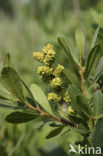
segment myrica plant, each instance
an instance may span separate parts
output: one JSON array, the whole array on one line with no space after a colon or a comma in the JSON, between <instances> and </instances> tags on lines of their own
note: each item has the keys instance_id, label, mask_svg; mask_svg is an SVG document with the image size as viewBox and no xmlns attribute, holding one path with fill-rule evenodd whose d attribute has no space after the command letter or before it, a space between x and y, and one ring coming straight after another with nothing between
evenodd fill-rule
<instances>
[{"instance_id":1,"label":"myrica plant","mask_svg":"<svg viewBox=\"0 0 103 156\"><path fill-rule=\"evenodd\" d=\"M76 44L76 52L78 53L72 54L74 53L68 46L63 36L59 36L58 39L59 43L66 55L68 60L68 67L65 67L59 64L54 65L55 61L56 53L53 47L53 45L49 44L45 46L41 52L33 52L33 58L37 61L41 62L41 66L38 67L37 72L41 77L45 84L49 86L49 92L47 96L43 92L40 87L33 83L30 88L26 84L21 78L15 70L11 67L10 62L10 55L7 53L4 57L3 70L2 68L0 81L6 90L7 96L0 95L0 106L6 108L10 108L15 111L5 117L5 120L10 123L17 124L23 123L32 120L36 120L36 122L42 121L43 125L48 124L52 129L46 136L47 139L54 137L63 131L70 133L69 132L75 129L84 138L80 143L79 139L75 144L81 144L81 146L88 145L96 147L97 146L102 147L103 141L103 87L103 75L102 77L103 69L103 57L100 52L100 45L96 43L96 39L100 28L98 27L95 32L93 37L89 51L87 56L88 57L84 56L85 48L85 38L83 32L79 29L77 29L75 34ZM28 96L25 96L24 89L28 94Z\"/></svg>"}]
</instances>

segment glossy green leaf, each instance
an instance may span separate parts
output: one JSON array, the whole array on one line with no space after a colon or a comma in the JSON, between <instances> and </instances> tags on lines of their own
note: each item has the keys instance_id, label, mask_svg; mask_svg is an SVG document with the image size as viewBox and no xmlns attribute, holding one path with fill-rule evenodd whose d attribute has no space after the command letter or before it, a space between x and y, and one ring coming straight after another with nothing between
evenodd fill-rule
<instances>
[{"instance_id":1,"label":"glossy green leaf","mask_svg":"<svg viewBox=\"0 0 103 156\"><path fill-rule=\"evenodd\" d=\"M31 120L35 119L39 116L31 114L30 114L19 112L14 112L6 116L5 120L10 123L18 124L21 123L27 122Z\"/></svg>"},{"instance_id":2,"label":"glossy green leaf","mask_svg":"<svg viewBox=\"0 0 103 156\"><path fill-rule=\"evenodd\" d=\"M49 112L51 115L52 113L52 111L49 103L44 93L41 89L40 87L35 84L31 85L31 88L30 89L33 95L35 100L44 108L45 108L45 110Z\"/></svg>"},{"instance_id":3,"label":"glossy green leaf","mask_svg":"<svg viewBox=\"0 0 103 156\"><path fill-rule=\"evenodd\" d=\"M26 90L26 91L30 97L31 98L27 97L29 98L26 98L29 103L30 104L34 107L36 107L36 103L33 95L31 91L25 82L21 79L21 81L23 85Z\"/></svg>"},{"instance_id":4,"label":"glossy green leaf","mask_svg":"<svg viewBox=\"0 0 103 156\"><path fill-rule=\"evenodd\" d=\"M101 91L99 90L98 90L94 93L93 104L93 112L94 116L98 116L103 113L103 95Z\"/></svg>"},{"instance_id":5,"label":"glossy green leaf","mask_svg":"<svg viewBox=\"0 0 103 156\"><path fill-rule=\"evenodd\" d=\"M99 118L96 124L96 126L94 130L92 138L92 142L94 147L103 147L103 118Z\"/></svg>"},{"instance_id":6,"label":"glossy green leaf","mask_svg":"<svg viewBox=\"0 0 103 156\"><path fill-rule=\"evenodd\" d=\"M78 77L79 75L79 69L77 63L76 64L74 57L73 59L72 53L69 48L66 42L62 36L59 36L58 39L59 44L60 44L64 51L68 59L68 64L70 69L74 71L77 75Z\"/></svg>"},{"instance_id":7,"label":"glossy green leaf","mask_svg":"<svg viewBox=\"0 0 103 156\"><path fill-rule=\"evenodd\" d=\"M1 95L0 96L0 100L11 100Z\"/></svg>"},{"instance_id":8,"label":"glossy green leaf","mask_svg":"<svg viewBox=\"0 0 103 156\"><path fill-rule=\"evenodd\" d=\"M70 84L68 88L68 92L71 100L72 101L71 105L72 104L74 108L78 113L83 120L88 120L89 119L90 109L88 105L88 100L84 97L79 89L74 85L72 85Z\"/></svg>"},{"instance_id":9,"label":"glossy green leaf","mask_svg":"<svg viewBox=\"0 0 103 156\"><path fill-rule=\"evenodd\" d=\"M59 128L56 128L52 130L47 134L46 139L49 139L56 136L63 130L64 126L60 126Z\"/></svg>"},{"instance_id":10,"label":"glossy green leaf","mask_svg":"<svg viewBox=\"0 0 103 156\"><path fill-rule=\"evenodd\" d=\"M77 110L79 114L83 119L84 117L84 120L88 120L90 117L91 113L91 109L88 103L88 100L82 95L78 95L76 98L76 104Z\"/></svg>"},{"instance_id":11,"label":"glossy green leaf","mask_svg":"<svg viewBox=\"0 0 103 156\"><path fill-rule=\"evenodd\" d=\"M7 67L3 68L3 69L1 73L1 81L5 88L13 95L17 98L21 100L24 99L22 85L21 86L21 81L19 77L19 76L15 70L10 67Z\"/></svg>"},{"instance_id":12,"label":"glossy green leaf","mask_svg":"<svg viewBox=\"0 0 103 156\"><path fill-rule=\"evenodd\" d=\"M71 83L68 87L68 92L73 105L75 108L76 99L77 95L80 95L81 94L81 90L74 85L72 84Z\"/></svg>"},{"instance_id":13,"label":"glossy green leaf","mask_svg":"<svg viewBox=\"0 0 103 156\"><path fill-rule=\"evenodd\" d=\"M99 61L96 67L94 75L93 81L95 81L95 82L99 79L103 72L103 56L102 56Z\"/></svg>"},{"instance_id":14,"label":"glossy green leaf","mask_svg":"<svg viewBox=\"0 0 103 156\"><path fill-rule=\"evenodd\" d=\"M95 46L96 40L99 33L100 27L98 26L93 36L93 38L91 44L90 50Z\"/></svg>"},{"instance_id":15,"label":"glossy green leaf","mask_svg":"<svg viewBox=\"0 0 103 156\"><path fill-rule=\"evenodd\" d=\"M75 35L76 43L78 50L80 58L81 60L83 57L85 46L85 40L84 33L79 29L77 29Z\"/></svg>"},{"instance_id":16,"label":"glossy green leaf","mask_svg":"<svg viewBox=\"0 0 103 156\"><path fill-rule=\"evenodd\" d=\"M6 53L3 60L3 66L6 67L10 66L10 54L8 53Z\"/></svg>"},{"instance_id":17,"label":"glossy green leaf","mask_svg":"<svg viewBox=\"0 0 103 156\"><path fill-rule=\"evenodd\" d=\"M92 9L91 12L94 19L96 23L97 24L102 27L103 27L103 14L102 13L98 13L98 12Z\"/></svg>"},{"instance_id":18,"label":"glossy green leaf","mask_svg":"<svg viewBox=\"0 0 103 156\"><path fill-rule=\"evenodd\" d=\"M76 85L79 89L81 86L80 82L76 74L70 69L64 68L63 72L66 76L68 79L70 83Z\"/></svg>"},{"instance_id":19,"label":"glossy green leaf","mask_svg":"<svg viewBox=\"0 0 103 156\"><path fill-rule=\"evenodd\" d=\"M100 45L98 44L96 45L94 45L96 46L92 48L88 55L88 56L85 69L85 78L87 78L94 73L97 62L100 56Z\"/></svg>"}]
</instances>

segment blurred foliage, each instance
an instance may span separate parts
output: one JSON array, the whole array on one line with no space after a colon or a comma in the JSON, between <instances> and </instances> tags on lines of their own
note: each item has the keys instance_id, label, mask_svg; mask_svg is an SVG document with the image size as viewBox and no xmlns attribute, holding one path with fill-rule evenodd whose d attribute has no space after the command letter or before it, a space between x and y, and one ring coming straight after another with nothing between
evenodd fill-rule
<instances>
[{"instance_id":1,"label":"blurred foliage","mask_svg":"<svg viewBox=\"0 0 103 156\"><path fill-rule=\"evenodd\" d=\"M95 19L93 15L91 8L100 14L103 13L103 0L71 0L14 0L0 0L0 23L1 21L0 28L0 71L1 69L1 65L3 56L5 52L11 52L11 57L13 64L24 80L29 84L32 82L34 82L43 88L44 92L46 89L39 77L39 76L35 75L36 70L37 66L35 60L32 64L32 52L40 50L45 44L50 43L54 45L56 51L58 51L57 58L57 62L66 66L67 64L67 60L63 53L62 53L61 49L58 45L56 38L58 34L63 34L67 37L69 36L68 42L70 46L74 51L75 45L73 41L75 29L80 26L86 35L86 43L85 58L87 55L87 51L90 46L90 39L93 35L94 32L97 27L98 23ZM75 141L75 137L77 136L75 131L71 133L64 135L61 140L57 137L48 141L44 137L45 132L49 130L45 127L37 131L37 129L33 127L33 121L28 124L15 126L10 124L4 123L3 118L6 113L2 113L4 110L0 110L0 155L3 156L9 155L18 156L22 154L24 156L44 156L48 155L53 156L59 155L59 151L62 156L66 156L69 149L69 138L72 138L72 145ZM101 32L98 36L98 39L101 40L102 45L103 31L101 27ZM101 53L103 50L101 47ZM1 91L2 86L0 86Z\"/></svg>"}]
</instances>

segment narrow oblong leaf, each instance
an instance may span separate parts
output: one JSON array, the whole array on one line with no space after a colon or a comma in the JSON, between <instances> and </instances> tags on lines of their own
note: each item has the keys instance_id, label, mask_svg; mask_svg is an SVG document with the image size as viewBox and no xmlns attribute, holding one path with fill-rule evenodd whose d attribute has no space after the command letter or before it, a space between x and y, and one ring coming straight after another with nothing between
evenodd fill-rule
<instances>
[{"instance_id":1,"label":"narrow oblong leaf","mask_svg":"<svg viewBox=\"0 0 103 156\"><path fill-rule=\"evenodd\" d=\"M78 77L80 76L79 73L79 69L77 63L76 63L74 58L73 57L71 52L66 42L62 36L59 36L58 39L58 41L62 47L67 56L68 60L69 67L76 73Z\"/></svg>"},{"instance_id":2,"label":"narrow oblong leaf","mask_svg":"<svg viewBox=\"0 0 103 156\"><path fill-rule=\"evenodd\" d=\"M5 120L10 123L18 124L22 123L27 122L34 119L38 117L38 115L29 114L20 112L14 112L6 116Z\"/></svg>"},{"instance_id":3,"label":"narrow oblong leaf","mask_svg":"<svg viewBox=\"0 0 103 156\"><path fill-rule=\"evenodd\" d=\"M4 86L12 95L21 100L22 99L24 99L23 92L23 91L20 78L16 71L10 67L7 67L3 68L3 69L1 73L1 81Z\"/></svg>"},{"instance_id":4,"label":"narrow oblong leaf","mask_svg":"<svg viewBox=\"0 0 103 156\"><path fill-rule=\"evenodd\" d=\"M75 106L76 99L77 95L80 95L81 94L81 90L74 85L75 84L70 84L68 87L68 91L70 98L73 103L73 106Z\"/></svg>"},{"instance_id":5,"label":"narrow oblong leaf","mask_svg":"<svg viewBox=\"0 0 103 156\"><path fill-rule=\"evenodd\" d=\"M47 134L46 139L49 139L56 136L63 130L64 126L60 126L62 127L56 128L52 130Z\"/></svg>"},{"instance_id":6,"label":"narrow oblong leaf","mask_svg":"<svg viewBox=\"0 0 103 156\"><path fill-rule=\"evenodd\" d=\"M96 124L96 126L94 130L92 138L93 146L96 147L103 147L103 118L99 118Z\"/></svg>"},{"instance_id":7,"label":"narrow oblong leaf","mask_svg":"<svg viewBox=\"0 0 103 156\"><path fill-rule=\"evenodd\" d=\"M71 103L74 108L78 113L83 120L88 120L90 116L90 113L89 108L90 110L87 99L85 99L85 98L82 94L80 90L74 85L70 84L68 87L68 91L70 99L71 99L72 103Z\"/></svg>"},{"instance_id":8,"label":"narrow oblong leaf","mask_svg":"<svg viewBox=\"0 0 103 156\"><path fill-rule=\"evenodd\" d=\"M65 68L64 67L63 72L69 80L71 84L75 84L79 89L81 86L80 82L76 74L70 69Z\"/></svg>"},{"instance_id":9,"label":"narrow oblong leaf","mask_svg":"<svg viewBox=\"0 0 103 156\"><path fill-rule=\"evenodd\" d=\"M35 100L44 108L45 108L45 109L48 113L53 114L49 103L44 93L41 89L40 87L35 84L33 84L33 86L32 84L30 89L33 95Z\"/></svg>"},{"instance_id":10,"label":"narrow oblong leaf","mask_svg":"<svg viewBox=\"0 0 103 156\"><path fill-rule=\"evenodd\" d=\"M80 58L81 60L83 57L85 45L85 40L84 33L79 29L77 29L75 35L76 43L78 50Z\"/></svg>"},{"instance_id":11,"label":"narrow oblong leaf","mask_svg":"<svg viewBox=\"0 0 103 156\"><path fill-rule=\"evenodd\" d=\"M95 45L96 41L100 28L100 26L98 26L93 36L92 43L91 41L90 51Z\"/></svg>"},{"instance_id":12,"label":"narrow oblong leaf","mask_svg":"<svg viewBox=\"0 0 103 156\"><path fill-rule=\"evenodd\" d=\"M94 93L93 104L93 114L94 116L98 116L103 113L103 95L101 91L99 90L98 90Z\"/></svg>"},{"instance_id":13,"label":"narrow oblong leaf","mask_svg":"<svg viewBox=\"0 0 103 156\"><path fill-rule=\"evenodd\" d=\"M99 79L103 72L103 55L98 62L98 63L95 70L93 81L97 81Z\"/></svg>"},{"instance_id":14,"label":"narrow oblong leaf","mask_svg":"<svg viewBox=\"0 0 103 156\"><path fill-rule=\"evenodd\" d=\"M88 100L82 95L78 95L76 98L76 102L77 106L76 104L77 110L80 116L84 118L86 120L88 120L90 117L91 113L91 109L88 103Z\"/></svg>"},{"instance_id":15,"label":"narrow oblong leaf","mask_svg":"<svg viewBox=\"0 0 103 156\"><path fill-rule=\"evenodd\" d=\"M98 12L92 9L91 12L94 19L96 23L97 24L102 27L103 27L103 19L102 21L103 17L103 14L102 13L98 13Z\"/></svg>"},{"instance_id":16,"label":"narrow oblong leaf","mask_svg":"<svg viewBox=\"0 0 103 156\"><path fill-rule=\"evenodd\" d=\"M0 100L11 100L1 95L0 96Z\"/></svg>"},{"instance_id":17,"label":"narrow oblong leaf","mask_svg":"<svg viewBox=\"0 0 103 156\"><path fill-rule=\"evenodd\" d=\"M87 78L94 73L97 62L100 56L100 52L99 48L100 50L100 45L98 44L96 45L94 45L96 46L92 48L88 55L87 62L86 60L85 74L85 78Z\"/></svg>"}]
</instances>

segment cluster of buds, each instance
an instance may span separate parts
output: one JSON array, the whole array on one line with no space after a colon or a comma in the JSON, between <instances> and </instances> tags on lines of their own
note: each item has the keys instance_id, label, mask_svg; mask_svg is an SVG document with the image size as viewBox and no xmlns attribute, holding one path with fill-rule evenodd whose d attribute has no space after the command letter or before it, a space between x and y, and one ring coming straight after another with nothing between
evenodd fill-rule
<instances>
[{"instance_id":1,"label":"cluster of buds","mask_svg":"<svg viewBox=\"0 0 103 156\"><path fill-rule=\"evenodd\" d=\"M37 60L43 63L48 66L52 66L50 65L54 62L55 58L55 51L53 50L53 46L50 44L49 44L43 48L42 52L33 52L33 57Z\"/></svg>"},{"instance_id":2,"label":"cluster of buds","mask_svg":"<svg viewBox=\"0 0 103 156\"><path fill-rule=\"evenodd\" d=\"M53 92L52 92L48 94L48 100L50 101L54 101L52 102L56 101L54 102L60 102L61 100L61 96L60 96Z\"/></svg>"},{"instance_id":3,"label":"cluster of buds","mask_svg":"<svg viewBox=\"0 0 103 156\"><path fill-rule=\"evenodd\" d=\"M63 84L62 80L60 76L61 73L64 68L63 66L59 64L55 67L52 67L52 63L53 64L55 60L55 56L56 54L53 48L53 45L49 44L43 48L42 51L43 52L33 52L33 58L34 58L38 61L44 64L43 66L38 67L38 73L44 81L49 83L52 88L53 90L54 88L54 92L49 93L48 96L48 100L52 102L60 102L62 100L66 102L67 103L71 102L70 101L70 100L69 96L67 92L65 92L63 96L61 93L63 88Z\"/></svg>"}]
</instances>

